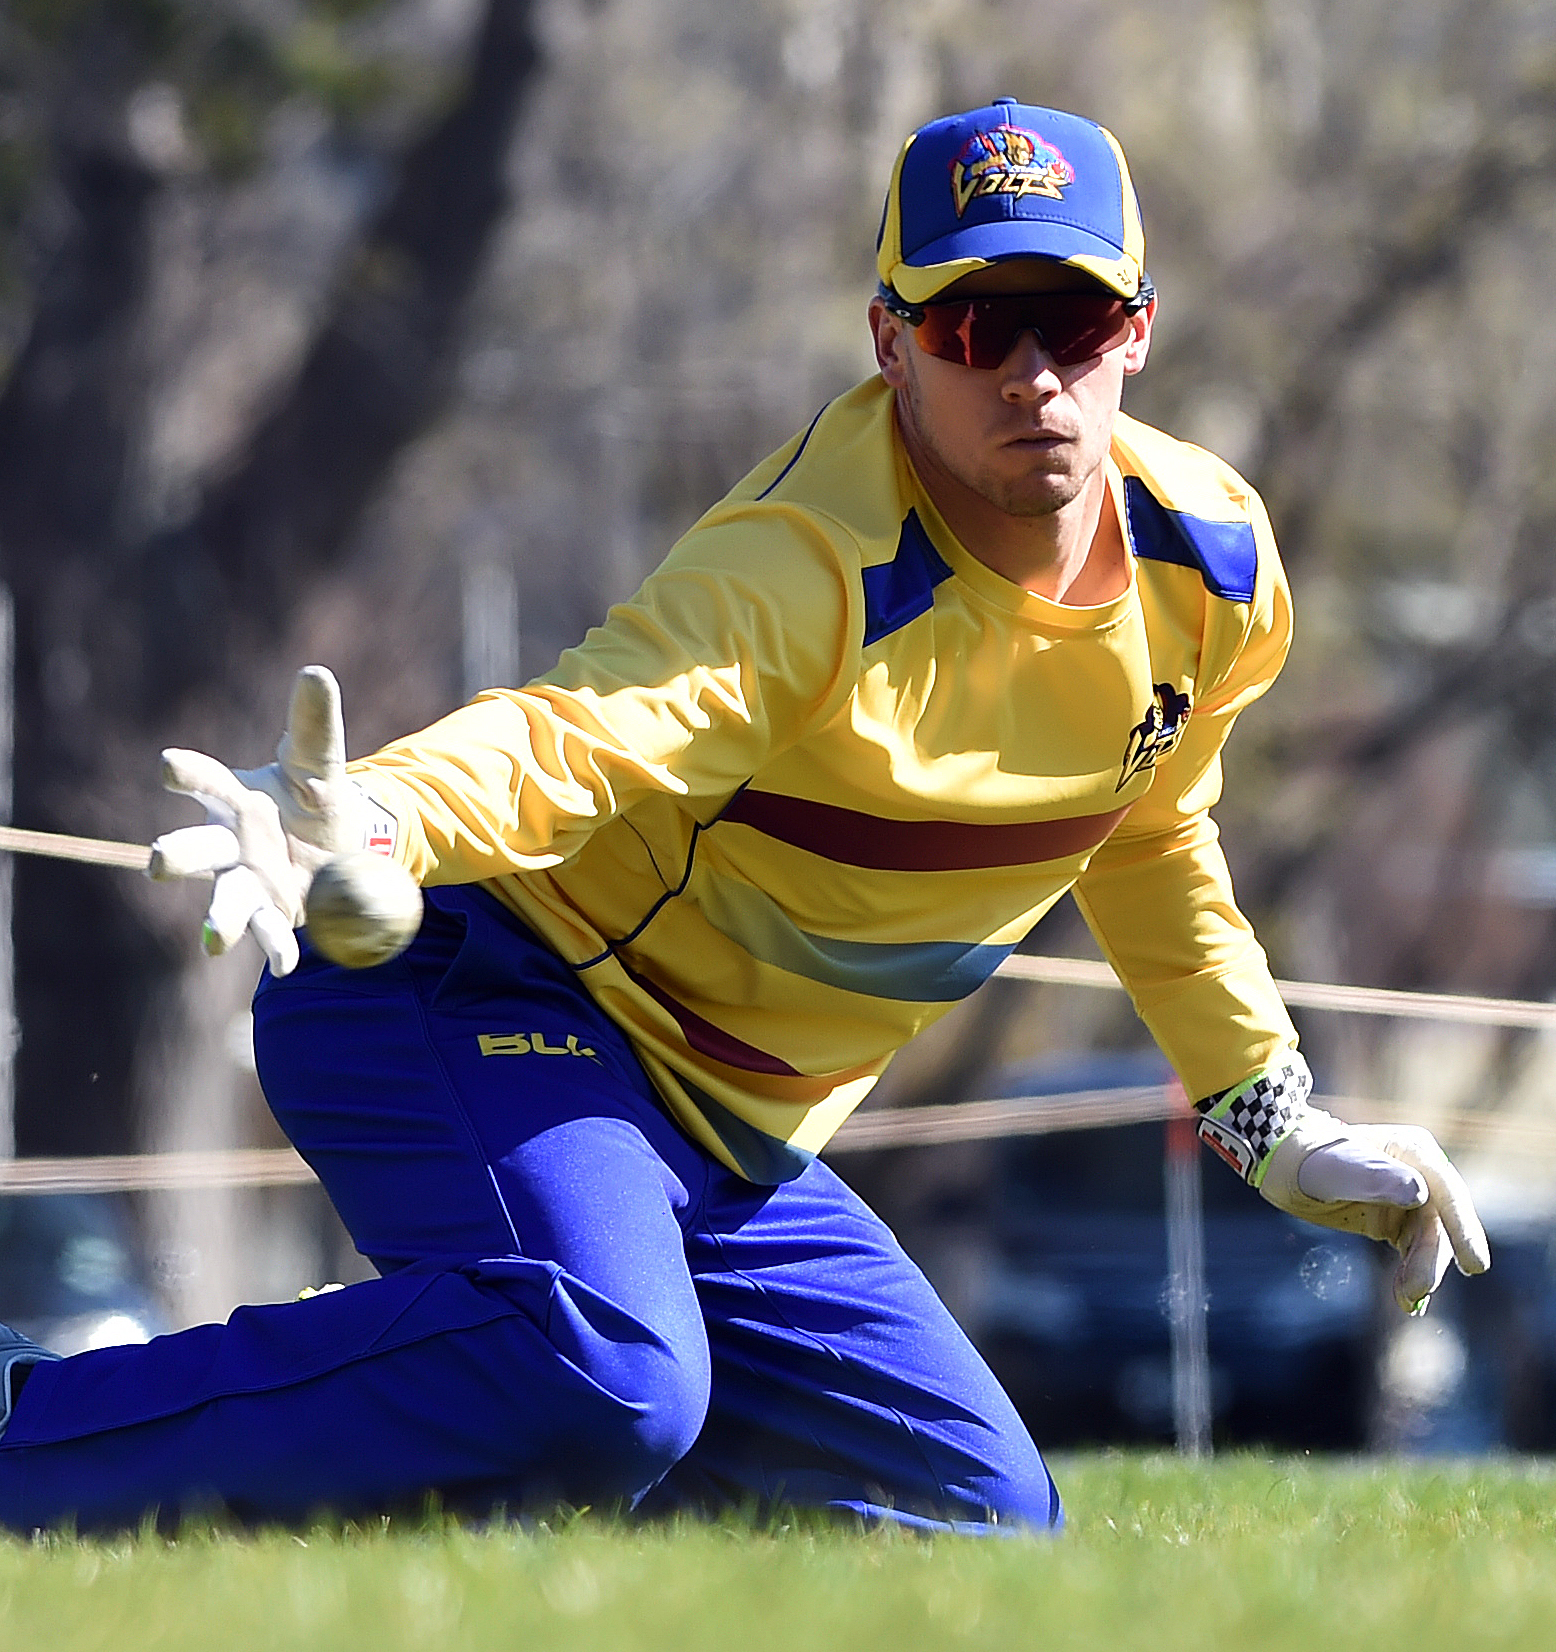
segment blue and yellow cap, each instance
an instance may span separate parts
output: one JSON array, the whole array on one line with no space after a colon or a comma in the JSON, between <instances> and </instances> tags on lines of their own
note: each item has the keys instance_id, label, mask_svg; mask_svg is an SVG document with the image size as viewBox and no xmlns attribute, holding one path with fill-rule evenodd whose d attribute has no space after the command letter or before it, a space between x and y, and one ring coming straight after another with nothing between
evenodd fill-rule
<instances>
[{"instance_id":1,"label":"blue and yellow cap","mask_svg":"<svg viewBox=\"0 0 1556 1652\"><path fill-rule=\"evenodd\" d=\"M907 138L892 173L877 248L879 280L911 304L923 303L972 270L1017 257L1045 257L1079 269L1125 299L1136 298L1144 276L1145 241L1138 204L1122 149L1109 131L1078 115L1001 98L986 107L929 122Z\"/></svg>"}]
</instances>

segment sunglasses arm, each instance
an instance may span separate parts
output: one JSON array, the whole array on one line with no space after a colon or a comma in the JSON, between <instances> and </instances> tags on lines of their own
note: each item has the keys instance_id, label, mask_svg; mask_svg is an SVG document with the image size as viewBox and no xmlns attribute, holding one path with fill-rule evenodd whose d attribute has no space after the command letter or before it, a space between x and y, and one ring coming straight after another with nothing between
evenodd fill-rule
<instances>
[{"instance_id":1,"label":"sunglasses arm","mask_svg":"<svg viewBox=\"0 0 1556 1652\"><path fill-rule=\"evenodd\" d=\"M912 305L903 299L891 288L883 284L878 284L877 293L888 313L914 327L922 325L926 318L924 307Z\"/></svg>"}]
</instances>

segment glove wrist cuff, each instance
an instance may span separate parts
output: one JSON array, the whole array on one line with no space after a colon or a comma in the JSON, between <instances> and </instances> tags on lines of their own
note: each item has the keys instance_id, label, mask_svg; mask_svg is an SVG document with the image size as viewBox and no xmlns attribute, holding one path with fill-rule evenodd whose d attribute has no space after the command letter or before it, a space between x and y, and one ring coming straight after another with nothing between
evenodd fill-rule
<instances>
[{"instance_id":1,"label":"glove wrist cuff","mask_svg":"<svg viewBox=\"0 0 1556 1652\"><path fill-rule=\"evenodd\" d=\"M1275 1062L1239 1084L1196 1102L1197 1132L1202 1142L1232 1167L1250 1186L1260 1187L1274 1151L1294 1130L1308 1108L1314 1080L1300 1052L1291 1049Z\"/></svg>"},{"instance_id":2,"label":"glove wrist cuff","mask_svg":"<svg viewBox=\"0 0 1556 1652\"><path fill-rule=\"evenodd\" d=\"M350 783L354 788L360 801L360 813L362 824L362 836L361 849L393 859L398 845L399 835L399 822L393 812L353 779Z\"/></svg>"}]
</instances>

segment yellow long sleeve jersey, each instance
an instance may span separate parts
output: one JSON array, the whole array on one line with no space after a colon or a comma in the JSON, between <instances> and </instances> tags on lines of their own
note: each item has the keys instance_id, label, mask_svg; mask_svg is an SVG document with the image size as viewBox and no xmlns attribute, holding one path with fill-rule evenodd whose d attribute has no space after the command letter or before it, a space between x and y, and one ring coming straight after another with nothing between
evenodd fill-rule
<instances>
[{"instance_id":1,"label":"yellow long sleeve jersey","mask_svg":"<svg viewBox=\"0 0 1556 1652\"><path fill-rule=\"evenodd\" d=\"M706 514L637 593L525 689L496 690L352 769L401 823L396 855L426 885L481 881L566 960L629 1038L679 1123L734 1170L763 1183L796 1176L875 1083L895 1050L981 984L1068 888L1192 1097L1238 1083L1296 1041L1261 950L1236 906L1209 809L1220 794L1220 749L1236 714L1274 680L1289 641L1289 597L1264 511L1247 484L1213 456L1120 416L1107 480L1131 555L1128 591L1097 608L1058 605L1000 578L956 542L917 481L896 432L891 391L877 377L840 398Z\"/></svg>"}]
</instances>

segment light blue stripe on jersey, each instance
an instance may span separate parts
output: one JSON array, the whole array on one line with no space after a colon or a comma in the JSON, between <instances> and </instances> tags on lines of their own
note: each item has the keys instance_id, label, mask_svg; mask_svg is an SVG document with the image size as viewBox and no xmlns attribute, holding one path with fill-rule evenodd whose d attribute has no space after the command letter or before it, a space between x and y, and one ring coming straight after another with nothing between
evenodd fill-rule
<instances>
[{"instance_id":1,"label":"light blue stripe on jersey","mask_svg":"<svg viewBox=\"0 0 1556 1652\"><path fill-rule=\"evenodd\" d=\"M815 1159L814 1153L779 1139L746 1122L681 1074L678 1080L735 1161L741 1175L760 1185L775 1185L792 1180L804 1172Z\"/></svg>"},{"instance_id":2,"label":"light blue stripe on jersey","mask_svg":"<svg viewBox=\"0 0 1556 1652\"><path fill-rule=\"evenodd\" d=\"M858 942L821 936L800 929L773 900L750 884L712 874L697 890L698 906L708 921L758 960L819 983L867 996L909 1002L950 1002L964 998L983 985L1015 947L948 941L909 943Z\"/></svg>"}]
</instances>

